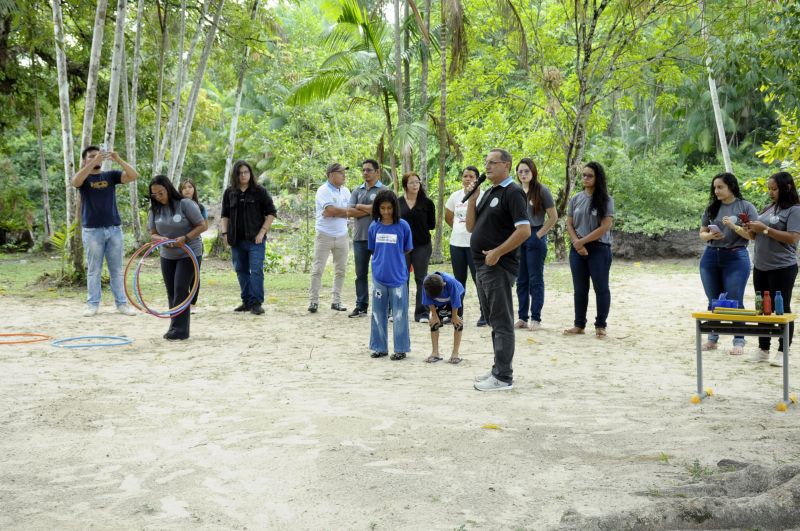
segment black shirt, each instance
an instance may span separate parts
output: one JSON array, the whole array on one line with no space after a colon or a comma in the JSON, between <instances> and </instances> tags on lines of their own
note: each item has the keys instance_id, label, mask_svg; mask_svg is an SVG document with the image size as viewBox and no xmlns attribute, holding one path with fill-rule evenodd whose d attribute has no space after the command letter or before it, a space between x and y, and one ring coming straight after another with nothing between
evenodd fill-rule
<instances>
[{"instance_id":1,"label":"black shirt","mask_svg":"<svg viewBox=\"0 0 800 531\"><path fill-rule=\"evenodd\" d=\"M400 217L408 223L411 229L413 243L415 248L424 245L431 243L430 231L435 229L436 225L435 214L435 205L429 198L418 195L417 200L413 208L409 208L408 204L404 196L399 199L400 207Z\"/></svg>"},{"instance_id":2,"label":"black shirt","mask_svg":"<svg viewBox=\"0 0 800 531\"><path fill-rule=\"evenodd\" d=\"M265 217L269 215L277 216L277 211L271 197L265 188L259 185L249 187L243 192L236 188L228 188L224 191L221 216L230 219L227 238L230 245L234 245L238 240L254 242L257 234L263 225Z\"/></svg>"},{"instance_id":3,"label":"black shirt","mask_svg":"<svg viewBox=\"0 0 800 531\"><path fill-rule=\"evenodd\" d=\"M516 229L516 223L521 222L529 223L527 201L524 192L516 183L510 182L507 186L497 185L485 192L480 202L476 207L476 219L470 242L471 251L476 264L485 264L485 257L482 251L488 251L499 246L507 240ZM517 273L519 264L518 250L504 254L499 260L497 264L513 274Z\"/></svg>"}]
</instances>

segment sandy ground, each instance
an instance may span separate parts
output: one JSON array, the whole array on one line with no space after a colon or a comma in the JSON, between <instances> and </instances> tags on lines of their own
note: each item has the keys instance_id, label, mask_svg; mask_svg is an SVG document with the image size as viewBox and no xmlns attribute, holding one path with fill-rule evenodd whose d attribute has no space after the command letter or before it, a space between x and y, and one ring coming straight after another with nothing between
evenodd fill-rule
<instances>
[{"instance_id":1,"label":"sandy ground","mask_svg":"<svg viewBox=\"0 0 800 531\"><path fill-rule=\"evenodd\" d=\"M308 315L303 307L283 307L273 292L266 316L238 315L205 299L193 319L193 339L179 344L162 341L165 323L147 315L124 317L106 307L94 318L80 318L81 305L74 300L48 303L2 296L3 331L37 331L60 337L94 333L126 335L136 340L127 347L74 350L55 348L46 343L0 348L0 529L35 529L544 529L555 526L567 509L594 516L652 503L660 488L692 481L688 469L694 463L713 469L718 459L729 458L768 465L800 460L798 409L780 413L773 409L781 394L781 371L765 364L751 365L722 349L705 357L706 382L717 394L697 407L688 401L695 388L694 325L688 313L704 304L697 273L663 273L618 262L612 271L613 304L607 340L560 335L572 321L572 293L548 291L543 331L517 333L514 391L482 394L472 389L472 378L491 367L490 329L474 327L476 296L470 287L462 365L424 364L430 345L426 325L412 325L413 352L404 362L368 358L369 319L351 319L330 310L324 293L319 314ZM448 328L440 343L448 355L452 336ZM565 274L565 265L548 265L548 274ZM345 301L352 305L352 279L348 278ZM791 367L793 390L798 387L798 368Z\"/></svg>"}]
</instances>

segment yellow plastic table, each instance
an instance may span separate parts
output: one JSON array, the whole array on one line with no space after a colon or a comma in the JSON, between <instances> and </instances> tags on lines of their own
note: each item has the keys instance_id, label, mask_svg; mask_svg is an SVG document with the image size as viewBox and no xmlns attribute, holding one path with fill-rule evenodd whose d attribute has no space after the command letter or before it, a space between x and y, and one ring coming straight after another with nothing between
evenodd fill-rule
<instances>
[{"instance_id":1,"label":"yellow plastic table","mask_svg":"<svg viewBox=\"0 0 800 531\"><path fill-rule=\"evenodd\" d=\"M697 394L692 397L692 401L696 403L712 394L711 389L703 389L702 348L702 334L710 334L767 337L783 337L783 399L777 406L778 411L785 411L789 405L797 403L797 396L789 394L789 380L788 376L789 358L789 341L790 323L796 320L797 314L769 315L742 315L718 313L707 311L691 313L696 322Z\"/></svg>"}]
</instances>

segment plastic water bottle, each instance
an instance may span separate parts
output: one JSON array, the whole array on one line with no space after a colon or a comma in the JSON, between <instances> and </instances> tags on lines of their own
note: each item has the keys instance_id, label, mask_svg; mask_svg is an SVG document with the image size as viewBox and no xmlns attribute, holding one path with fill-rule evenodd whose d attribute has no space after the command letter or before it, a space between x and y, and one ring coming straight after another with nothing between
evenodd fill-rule
<instances>
[{"instance_id":1,"label":"plastic water bottle","mask_svg":"<svg viewBox=\"0 0 800 531\"><path fill-rule=\"evenodd\" d=\"M768 291L765 290L763 293L763 314L767 316L772 314L772 302Z\"/></svg>"},{"instance_id":2,"label":"plastic water bottle","mask_svg":"<svg viewBox=\"0 0 800 531\"><path fill-rule=\"evenodd\" d=\"M784 303L781 291L776 291L774 303L775 309L775 315L784 315Z\"/></svg>"},{"instance_id":3,"label":"plastic water bottle","mask_svg":"<svg viewBox=\"0 0 800 531\"><path fill-rule=\"evenodd\" d=\"M757 315L762 315L763 311L763 300L760 292L756 290L755 301L755 310L756 308Z\"/></svg>"}]
</instances>

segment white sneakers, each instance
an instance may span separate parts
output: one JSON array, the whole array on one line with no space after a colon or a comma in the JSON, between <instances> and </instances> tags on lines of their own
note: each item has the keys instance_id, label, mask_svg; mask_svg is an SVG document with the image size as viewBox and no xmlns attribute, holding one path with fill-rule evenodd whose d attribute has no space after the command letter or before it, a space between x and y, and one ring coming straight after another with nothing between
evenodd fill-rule
<instances>
[{"instance_id":1,"label":"white sneakers","mask_svg":"<svg viewBox=\"0 0 800 531\"><path fill-rule=\"evenodd\" d=\"M123 304L118 306L117 307L117 311L123 315L132 316L136 315L137 312L131 307L127 304Z\"/></svg>"},{"instance_id":2,"label":"white sneakers","mask_svg":"<svg viewBox=\"0 0 800 531\"><path fill-rule=\"evenodd\" d=\"M137 313L132 307L127 304L124 304L117 306L117 312L124 315L129 316L133 316L137 314ZM94 316L98 314L99 307L88 305L81 315L84 317L90 317Z\"/></svg>"},{"instance_id":3,"label":"white sneakers","mask_svg":"<svg viewBox=\"0 0 800 531\"><path fill-rule=\"evenodd\" d=\"M768 350L763 350L759 349L750 354L752 355L746 360L751 363L768 363L774 367L783 367L783 353L778 350L770 360L770 354Z\"/></svg>"},{"instance_id":4,"label":"white sneakers","mask_svg":"<svg viewBox=\"0 0 800 531\"><path fill-rule=\"evenodd\" d=\"M774 367L783 367L783 352L777 351L774 356L770 362L770 365Z\"/></svg>"}]
</instances>

